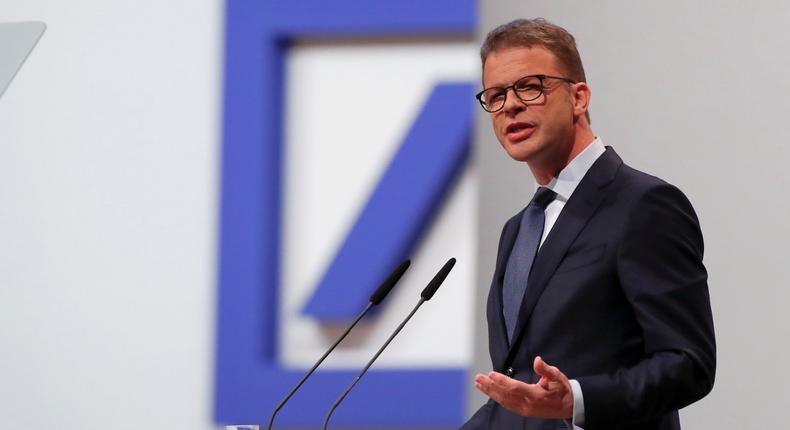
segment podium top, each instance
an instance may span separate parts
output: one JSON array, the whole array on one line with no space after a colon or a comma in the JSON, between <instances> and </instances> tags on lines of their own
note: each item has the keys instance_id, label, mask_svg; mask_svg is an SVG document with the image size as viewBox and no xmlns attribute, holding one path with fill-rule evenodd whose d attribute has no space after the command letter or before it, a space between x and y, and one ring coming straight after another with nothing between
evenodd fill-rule
<instances>
[{"instance_id":1,"label":"podium top","mask_svg":"<svg viewBox=\"0 0 790 430\"><path fill-rule=\"evenodd\" d=\"M46 24L42 22L15 22L11 23L0 23L0 98L2 96L12 80L46 29Z\"/></svg>"}]
</instances>

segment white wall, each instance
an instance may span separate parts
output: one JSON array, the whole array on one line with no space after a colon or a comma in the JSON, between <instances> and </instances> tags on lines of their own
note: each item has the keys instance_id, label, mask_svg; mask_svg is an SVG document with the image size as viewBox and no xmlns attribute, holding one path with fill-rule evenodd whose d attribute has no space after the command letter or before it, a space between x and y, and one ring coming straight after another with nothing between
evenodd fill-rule
<instances>
[{"instance_id":1,"label":"white wall","mask_svg":"<svg viewBox=\"0 0 790 430\"><path fill-rule=\"evenodd\" d=\"M81 429L212 428L210 417L213 343L214 288L222 6L220 1L98 1L6 0L0 3L0 18L3 22L42 20L49 28L0 101L0 414L0 427Z\"/></svg>"},{"instance_id":2,"label":"white wall","mask_svg":"<svg viewBox=\"0 0 790 430\"><path fill-rule=\"evenodd\" d=\"M280 315L280 358L285 366L309 368L339 334L302 315L301 310L365 203L437 82L474 82L478 69L475 42L455 39L423 41L374 40L302 41L290 47L286 63L285 178L282 279ZM476 173L471 162L458 177L445 202L410 256L413 264L385 302L376 318L353 332L328 359L324 367L361 369L416 303L423 288L450 256L459 261L434 299L425 305L376 363L375 368L400 367L467 367L472 361L475 242Z\"/></svg>"},{"instance_id":3,"label":"white wall","mask_svg":"<svg viewBox=\"0 0 790 430\"><path fill-rule=\"evenodd\" d=\"M790 95L790 34L785 30L790 14L790 4L782 1L743 2L734 0L714 2L691 2L680 0L649 2L615 1L511 1L481 2L481 38L487 30L518 17L542 16L566 28L576 36L592 91L591 111L594 131L617 150L628 164L661 177L685 190L698 212L706 244L705 262L710 274L709 282L718 346L717 382L711 395L680 413L685 429L749 429L783 427L782 416L790 402L790 380L785 359L790 355L790 317L785 309L790 301L790 276L786 269L790 201L787 197L790 124L787 119L787 100ZM495 203L510 208L524 191L507 186L527 174L490 148L497 145L481 114L478 148L483 148L478 170L482 173L481 190L492 184L501 188L499 202L482 202L481 208ZM481 233L481 259L492 258L496 244ZM494 263L481 265L482 280L489 278ZM500 214L489 213L488 223L502 225ZM477 367L490 366L480 354ZM479 338L478 351L484 351L484 337ZM494 171L500 172L495 178L485 176Z\"/></svg>"},{"instance_id":4,"label":"white wall","mask_svg":"<svg viewBox=\"0 0 790 430\"><path fill-rule=\"evenodd\" d=\"M211 428L213 362L221 77L223 2L127 2L19 0L0 4L3 21L42 20L49 28L0 103L0 328L0 426L5 428L50 427L69 429ZM281 356L287 367L303 366L316 358L327 339L317 326L297 313L308 293L437 80L473 81L477 70L473 41L436 41L306 42L292 49L288 62L287 145L282 320L288 331ZM464 170L446 205L413 256L414 264L363 339L334 355L329 367L357 367L366 360L418 299L419 292L448 257L456 256L459 263L441 290L382 357L377 367L408 366L430 367L467 366L471 358L475 207L474 167ZM345 85L365 86L366 94L378 93L377 107L349 115L357 107L340 105L332 92ZM296 219L304 207L320 207L321 218ZM295 252L301 260L297 270L293 266ZM398 83L381 87L381 80Z\"/></svg>"}]
</instances>

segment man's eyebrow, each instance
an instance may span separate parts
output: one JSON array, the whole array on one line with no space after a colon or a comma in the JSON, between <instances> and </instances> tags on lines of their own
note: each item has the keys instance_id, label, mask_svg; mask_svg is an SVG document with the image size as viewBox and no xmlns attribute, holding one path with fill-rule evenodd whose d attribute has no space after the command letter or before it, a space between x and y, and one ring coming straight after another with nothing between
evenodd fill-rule
<instances>
[{"instance_id":1,"label":"man's eyebrow","mask_svg":"<svg viewBox=\"0 0 790 430\"><path fill-rule=\"evenodd\" d=\"M502 88L507 86L511 84L509 84L495 83L497 84L492 84L487 86L483 86L483 89L498 88Z\"/></svg>"}]
</instances>

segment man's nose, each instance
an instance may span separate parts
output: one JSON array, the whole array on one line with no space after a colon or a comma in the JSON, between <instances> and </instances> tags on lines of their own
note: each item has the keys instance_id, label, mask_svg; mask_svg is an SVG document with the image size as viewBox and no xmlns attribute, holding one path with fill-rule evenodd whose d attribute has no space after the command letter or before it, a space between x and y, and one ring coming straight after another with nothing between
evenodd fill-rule
<instances>
[{"instance_id":1,"label":"man's nose","mask_svg":"<svg viewBox=\"0 0 790 430\"><path fill-rule=\"evenodd\" d=\"M517 96L514 88L508 88L506 91L505 103L503 107L503 111L508 114L518 113L526 109L526 104Z\"/></svg>"}]
</instances>

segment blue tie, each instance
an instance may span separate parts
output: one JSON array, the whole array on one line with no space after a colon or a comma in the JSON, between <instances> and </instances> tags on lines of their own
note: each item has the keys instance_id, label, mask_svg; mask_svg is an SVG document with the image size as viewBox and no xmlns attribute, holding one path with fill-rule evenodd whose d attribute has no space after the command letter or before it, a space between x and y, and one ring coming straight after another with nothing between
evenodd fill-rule
<instances>
[{"instance_id":1,"label":"blue tie","mask_svg":"<svg viewBox=\"0 0 790 430\"><path fill-rule=\"evenodd\" d=\"M525 210L521 220L519 232L508 260L505 273L503 289L503 311L509 340L511 340L515 329L522 301L527 288L528 278L536 255L538 250L544 227L545 217L544 211L548 204L556 197L556 193L546 187L539 187L530 203Z\"/></svg>"}]
</instances>

